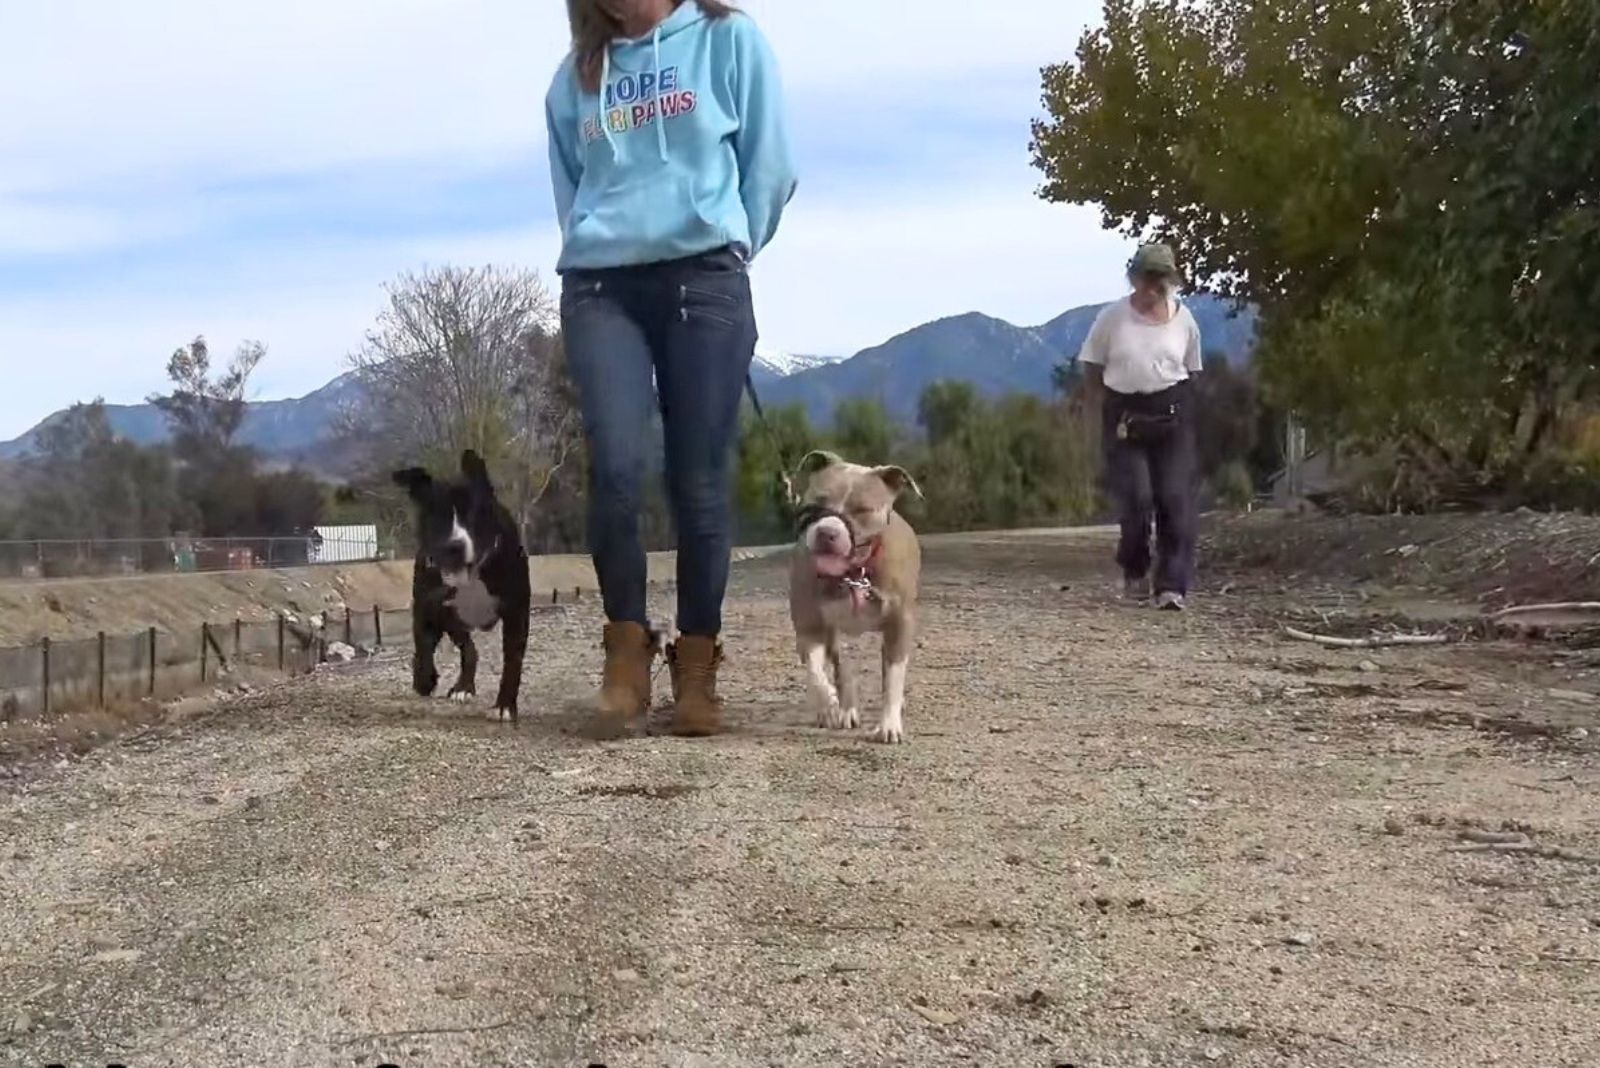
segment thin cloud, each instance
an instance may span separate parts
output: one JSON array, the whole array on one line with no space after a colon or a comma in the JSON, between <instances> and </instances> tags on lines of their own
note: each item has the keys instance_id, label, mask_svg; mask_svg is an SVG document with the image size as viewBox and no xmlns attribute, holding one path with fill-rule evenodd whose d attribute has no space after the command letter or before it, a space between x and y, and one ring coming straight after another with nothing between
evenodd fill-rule
<instances>
[{"instance_id":1,"label":"thin cloud","mask_svg":"<svg viewBox=\"0 0 1600 1068\"><path fill-rule=\"evenodd\" d=\"M164 355L199 331L223 350L248 337L270 346L258 383L264 395L302 394L338 373L381 300L381 283L426 263L518 262L548 272L557 248L544 160L542 94L567 41L560 5L516 0L281 0L268 6L165 0L160 14L115 0L59 0L7 10L0 48L0 286L0 359L9 369L0 405L0 438L19 432L53 408L96 392L131 401L160 386ZM1038 110L1038 66L1069 54L1097 4L1041 1L991 5L978 18L969 2L928 0L908 20L902 6L841 0L747 0L780 55L803 182L782 234L756 267L764 346L800 351L852 352L925 319L977 308L1024 323L1115 291L1122 244L1100 233L1094 213L1040 205L1026 155L1028 119Z\"/></svg>"}]
</instances>

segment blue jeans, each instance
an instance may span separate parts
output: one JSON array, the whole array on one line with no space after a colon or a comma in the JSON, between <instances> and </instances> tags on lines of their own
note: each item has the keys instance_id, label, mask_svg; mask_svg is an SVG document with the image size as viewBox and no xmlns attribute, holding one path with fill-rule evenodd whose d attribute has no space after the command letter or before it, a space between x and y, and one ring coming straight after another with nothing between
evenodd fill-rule
<instances>
[{"instance_id":1,"label":"blue jeans","mask_svg":"<svg viewBox=\"0 0 1600 1068\"><path fill-rule=\"evenodd\" d=\"M749 278L742 258L726 249L680 260L623 268L571 272L562 277L561 318L566 356L577 390L589 448L590 473L589 526L590 546L608 621L648 624L646 556L639 535L643 480L652 443L648 439L652 403L658 403L664 427L666 484L677 539L678 631L707 638L719 635L732 546L730 460L737 433L741 391L752 360L757 334Z\"/></svg>"}]
</instances>

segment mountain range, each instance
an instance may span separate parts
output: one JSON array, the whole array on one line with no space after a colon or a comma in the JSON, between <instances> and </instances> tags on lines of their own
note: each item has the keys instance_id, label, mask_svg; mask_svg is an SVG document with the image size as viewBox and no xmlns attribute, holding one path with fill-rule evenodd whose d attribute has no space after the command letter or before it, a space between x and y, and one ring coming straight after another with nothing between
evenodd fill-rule
<instances>
[{"instance_id":1,"label":"mountain range","mask_svg":"<svg viewBox=\"0 0 1600 1068\"><path fill-rule=\"evenodd\" d=\"M1020 327L1000 319L974 312L928 322L847 358L759 351L750 375L766 408L800 404L814 423L827 424L840 401L864 397L878 399L898 422L914 422L919 396L928 385L941 380L968 380L985 397L1018 392L1049 395L1054 367L1074 360L1102 304L1076 307L1037 327ZM299 463L328 476L339 474L327 447L337 411L359 402L361 385L354 373L344 374L303 397L250 403L238 438L276 464ZM1254 343L1255 316L1251 308L1235 313L1229 304L1205 294L1185 299L1199 326L1206 355L1223 355L1235 366L1249 362ZM106 405L113 430L131 440L148 445L166 440L168 430L161 414L151 404ZM18 438L0 444L0 460L16 459L32 452L40 431L65 415L58 411Z\"/></svg>"}]
</instances>

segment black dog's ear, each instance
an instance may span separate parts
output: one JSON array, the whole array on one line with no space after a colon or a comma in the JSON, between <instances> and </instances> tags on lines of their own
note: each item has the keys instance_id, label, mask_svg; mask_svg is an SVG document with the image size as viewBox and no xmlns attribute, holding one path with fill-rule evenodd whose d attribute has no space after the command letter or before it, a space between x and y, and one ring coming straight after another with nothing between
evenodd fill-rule
<instances>
[{"instance_id":1,"label":"black dog's ear","mask_svg":"<svg viewBox=\"0 0 1600 1068\"><path fill-rule=\"evenodd\" d=\"M492 486L487 465L475 450L468 449L463 452L461 459L461 471L470 484L485 490L492 490Z\"/></svg>"},{"instance_id":2,"label":"black dog's ear","mask_svg":"<svg viewBox=\"0 0 1600 1068\"><path fill-rule=\"evenodd\" d=\"M432 476L424 469L417 466L395 471L392 476L394 483L407 490L412 499L420 502L424 500L433 483Z\"/></svg>"}]
</instances>

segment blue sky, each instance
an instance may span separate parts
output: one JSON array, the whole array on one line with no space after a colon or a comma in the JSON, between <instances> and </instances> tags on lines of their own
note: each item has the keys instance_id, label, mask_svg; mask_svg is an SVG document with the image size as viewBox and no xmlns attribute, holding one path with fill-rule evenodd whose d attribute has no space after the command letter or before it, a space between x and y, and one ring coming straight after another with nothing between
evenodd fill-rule
<instances>
[{"instance_id":1,"label":"blue sky","mask_svg":"<svg viewBox=\"0 0 1600 1068\"><path fill-rule=\"evenodd\" d=\"M162 387L165 356L198 333L223 353L249 338L269 348L252 390L260 398L301 395L343 371L395 275L433 265L519 264L539 269L551 284L558 239L549 192L541 100L567 40L563 5L555 0L210 0L56 0L42 5L0 1L0 440L78 398L133 402ZM1095 210L1042 204L1027 154L1028 122L1039 110L1038 67L1069 56L1100 7L1080 0L1017 0L980 6L953 0L746 0L779 54L802 183L776 240L753 268L763 349L848 354L929 319L976 309L1026 324L1118 293L1126 242L1101 230Z\"/></svg>"}]
</instances>

